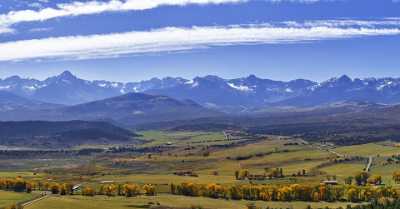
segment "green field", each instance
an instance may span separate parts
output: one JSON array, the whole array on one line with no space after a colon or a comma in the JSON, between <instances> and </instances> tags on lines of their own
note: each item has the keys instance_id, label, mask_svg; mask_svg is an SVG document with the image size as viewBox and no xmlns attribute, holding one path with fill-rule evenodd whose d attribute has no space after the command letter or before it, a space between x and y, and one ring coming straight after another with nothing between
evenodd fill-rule
<instances>
[{"instance_id":1,"label":"green field","mask_svg":"<svg viewBox=\"0 0 400 209\"><path fill-rule=\"evenodd\" d=\"M19 172L7 171L9 172L5 171L0 171L0 178L13 178L17 177L30 178L34 178L42 176L40 174L36 174L33 172Z\"/></svg>"},{"instance_id":2,"label":"green field","mask_svg":"<svg viewBox=\"0 0 400 209\"><path fill-rule=\"evenodd\" d=\"M367 144L342 147L341 147L334 150L338 152L347 155L354 155L367 157L370 156L390 156L396 154L400 154L400 147L389 146L381 144L371 143Z\"/></svg>"},{"instance_id":3,"label":"green field","mask_svg":"<svg viewBox=\"0 0 400 209\"><path fill-rule=\"evenodd\" d=\"M321 171L323 171L331 175L335 175L338 177L343 179L349 176L353 176L359 172L362 171L365 166L365 164L359 163L345 163L341 164L338 164L322 168Z\"/></svg>"},{"instance_id":4,"label":"green field","mask_svg":"<svg viewBox=\"0 0 400 209\"><path fill-rule=\"evenodd\" d=\"M23 202L31 199L35 196L33 194L21 193L12 192L4 191L0 191L0 208L1 208L15 204L19 202Z\"/></svg>"},{"instance_id":5,"label":"green field","mask_svg":"<svg viewBox=\"0 0 400 209\"><path fill-rule=\"evenodd\" d=\"M181 208L189 208L192 206L201 206L207 209L246 209L246 205L249 201L231 201L198 197L190 197L167 195L159 195L154 197L149 197L143 196L131 198L119 197L106 197L102 196L90 197L75 196L67 197L51 197L25 208L28 209L69 209L73 208L86 209L111 209L109 208L118 209L137 209L150 208L150 206L158 203L163 206L167 206ZM305 209L308 204L316 208L325 206L338 207L340 206L345 207L347 203L316 203L294 202L269 202L255 201L256 205L264 208L268 206L276 208L282 208Z\"/></svg>"},{"instance_id":6,"label":"green field","mask_svg":"<svg viewBox=\"0 0 400 209\"><path fill-rule=\"evenodd\" d=\"M161 152L103 154L74 158L38 160L30 159L18 160L18 164L11 160L1 161L6 168L8 164L17 165L18 170L6 169L0 169L0 178L11 178L20 177L31 180L45 180L67 182L92 186L97 189L104 182L123 184L127 182L141 185L148 184L155 184L159 194L155 197L142 196L134 198L96 196L92 197L84 197L79 195L69 196L51 196L26 208L33 209L64 209L75 208L84 209L93 208L97 209L108 208L149 208L150 203L159 203L164 206L187 208L193 205L200 205L207 209L237 209L246 208L247 201L234 201L196 197L173 196L168 194L170 183L179 184L185 182L204 184L216 183L228 186L232 185L253 183L260 184L276 184L280 185L298 183L318 185L329 176L336 176L341 184L347 176L353 176L364 169L366 164L365 157L374 155L374 159L370 174L381 175L385 184L397 187L392 178L393 172L400 170L399 164L389 164L385 163L388 157L398 153L400 148L392 146L390 142L338 147L333 150L341 154L364 157L360 160L355 160L333 163L337 156L331 152L319 149L319 144L312 145L304 143L300 140L275 136L268 136L255 140L245 137L234 140L226 140L223 134L219 132L181 132L147 131L140 132L143 143L139 147L144 148L165 147ZM303 209L309 204L317 208L328 206L336 207L348 205L346 203L268 202L254 201L259 207L266 207ZM285 177L281 178L252 181L246 180L236 180L234 175L235 171L246 169L252 174L263 174L276 168L282 168ZM32 198L26 194L9 193L10 197L3 205ZM197 177L182 176L174 175L178 171L192 171ZM302 170L306 169L308 176L292 176ZM94 174L88 174L88 168L94 163ZM34 168L47 168L36 175Z\"/></svg>"},{"instance_id":7,"label":"green field","mask_svg":"<svg viewBox=\"0 0 400 209\"><path fill-rule=\"evenodd\" d=\"M222 142L225 138L222 132L176 132L154 131L145 131L137 133L141 135L140 139L148 143L146 143L141 146L148 147L162 145L169 143L175 146L180 146L190 144L224 144Z\"/></svg>"}]
</instances>

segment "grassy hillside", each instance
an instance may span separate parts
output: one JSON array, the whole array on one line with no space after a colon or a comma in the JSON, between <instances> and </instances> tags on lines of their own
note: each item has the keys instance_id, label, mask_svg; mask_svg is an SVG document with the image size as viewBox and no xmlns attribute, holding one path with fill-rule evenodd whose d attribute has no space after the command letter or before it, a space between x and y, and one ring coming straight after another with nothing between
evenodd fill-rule
<instances>
[{"instance_id":1,"label":"grassy hillside","mask_svg":"<svg viewBox=\"0 0 400 209\"><path fill-rule=\"evenodd\" d=\"M72 121L58 122L36 121L27 121L23 122L0 122L0 144L10 146L18 146L34 148L39 147L60 148L73 146L83 144L99 144L132 143L137 135L132 132L105 122Z\"/></svg>"}]
</instances>

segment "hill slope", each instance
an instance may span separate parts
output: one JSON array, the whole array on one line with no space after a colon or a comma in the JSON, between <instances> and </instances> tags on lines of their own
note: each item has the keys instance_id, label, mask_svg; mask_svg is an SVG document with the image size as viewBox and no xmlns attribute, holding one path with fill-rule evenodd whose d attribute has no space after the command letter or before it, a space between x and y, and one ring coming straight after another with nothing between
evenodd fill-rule
<instances>
[{"instance_id":1,"label":"hill slope","mask_svg":"<svg viewBox=\"0 0 400 209\"><path fill-rule=\"evenodd\" d=\"M130 93L120 96L111 98L65 108L61 109L63 116L87 120L110 119L128 125L133 125L143 123L189 119L214 116L220 114L214 111L209 110L191 101L181 101L170 98L171 97L150 95L138 93Z\"/></svg>"},{"instance_id":2,"label":"hill slope","mask_svg":"<svg viewBox=\"0 0 400 209\"><path fill-rule=\"evenodd\" d=\"M36 147L61 148L85 144L101 144L130 143L135 142L134 138L136 134L132 132L115 126L105 122L70 121L62 122L30 121L24 121L22 122L0 122L0 144L3 145L13 146Z\"/></svg>"},{"instance_id":3,"label":"hill slope","mask_svg":"<svg viewBox=\"0 0 400 209\"><path fill-rule=\"evenodd\" d=\"M12 93L4 91L0 91L0 112L19 111L35 110L48 109L59 107L62 107L59 105L51 104L38 101L32 100L18 96Z\"/></svg>"}]
</instances>

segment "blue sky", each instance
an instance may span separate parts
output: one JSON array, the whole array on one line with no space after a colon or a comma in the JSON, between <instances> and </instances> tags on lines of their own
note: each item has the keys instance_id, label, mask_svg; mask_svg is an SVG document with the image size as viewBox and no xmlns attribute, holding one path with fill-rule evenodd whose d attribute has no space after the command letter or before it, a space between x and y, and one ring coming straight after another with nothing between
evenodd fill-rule
<instances>
[{"instance_id":1,"label":"blue sky","mask_svg":"<svg viewBox=\"0 0 400 209\"><path fill-rule=\"evenodd\" d=\"M210 74L231 78L254 74L261 77L282 80L305 78L321 81L344 73L354 77L400 77L400 2L389 0L184 0L115 0L111 1L37 0L4 0L0 4L0 78L17 74L25 77L44 78L68 70L86 79L104 79L118 81L136 81L153 77L178 76L189 78Z\"/></svg>"}]
</instances>

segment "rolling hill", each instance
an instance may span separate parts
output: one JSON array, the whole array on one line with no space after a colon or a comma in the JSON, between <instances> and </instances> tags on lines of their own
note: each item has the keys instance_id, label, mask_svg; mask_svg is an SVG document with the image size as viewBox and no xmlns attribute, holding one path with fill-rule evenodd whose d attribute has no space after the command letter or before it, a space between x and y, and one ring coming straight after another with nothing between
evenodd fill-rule
<instances>
[{"instance_id":1,"label":"rolling hill","mask_svg":"<svg viewBox=\"0 0 400 209\"><path fill-rule=\"evenodd\" d=\"M0 112L19 112L35 110L49 109L61 107L61 105L52 104L29 99L19 96L16 95L12 93L4 91L0 91Z\"/></svg>"},{"instance_id":2,"label":"rolling hill","mask_svg":"<svg viewBox=\"0 0 400 209\"><path fill-rule=\"evenodd\" d=\"M0 122L0 144L7 146L28 147L32 148L36 147L55 148L63 148L80 145L89 144L107 144L130 143L135 143L139 142L134 138L138 135L125 129L120 128L105 122L72 121L59 122L37 121L24 121L22 122Z\"/></svg>"},{"instance_id":3,"label":"rolling hill","mask_svg":"<svg viewBox=\"0 0 400 209\"><path fill-rule=\"evenodd\" d=\"M177 100L164 96L149 95L140 93L129 93L124 95L96 101L72 106L65 106L57 108L43 109L30 109L18 112L12 111L8 111L0 112L0 121L26 121L33 120L56 121L82 120L89 121L107 121L115 124L132 127L138 124L157 122L164 122L168 121L194 119L205 117L211 117L221 115L221 113L203 107L192 101L188 100L183 101Z\"/></svg>"},{"instance_id":4,"label":"rolling hill","mask_svg":"<svg viewBox=\"0 0 400 209\"><path fill-rule=\"evenodd\" d=\"M110 119L126 125L134 125L142 123L165 121L170 121L186 119L190 119L220 115L220 113L205 108L190 100L182 101L176 100L166 96L160 96L137 93L129 93L124 95L107 99L78 105L60 109L64 117L72 117L78 119L91 120L106 119Z\"/></svg>"}]
</instances>

